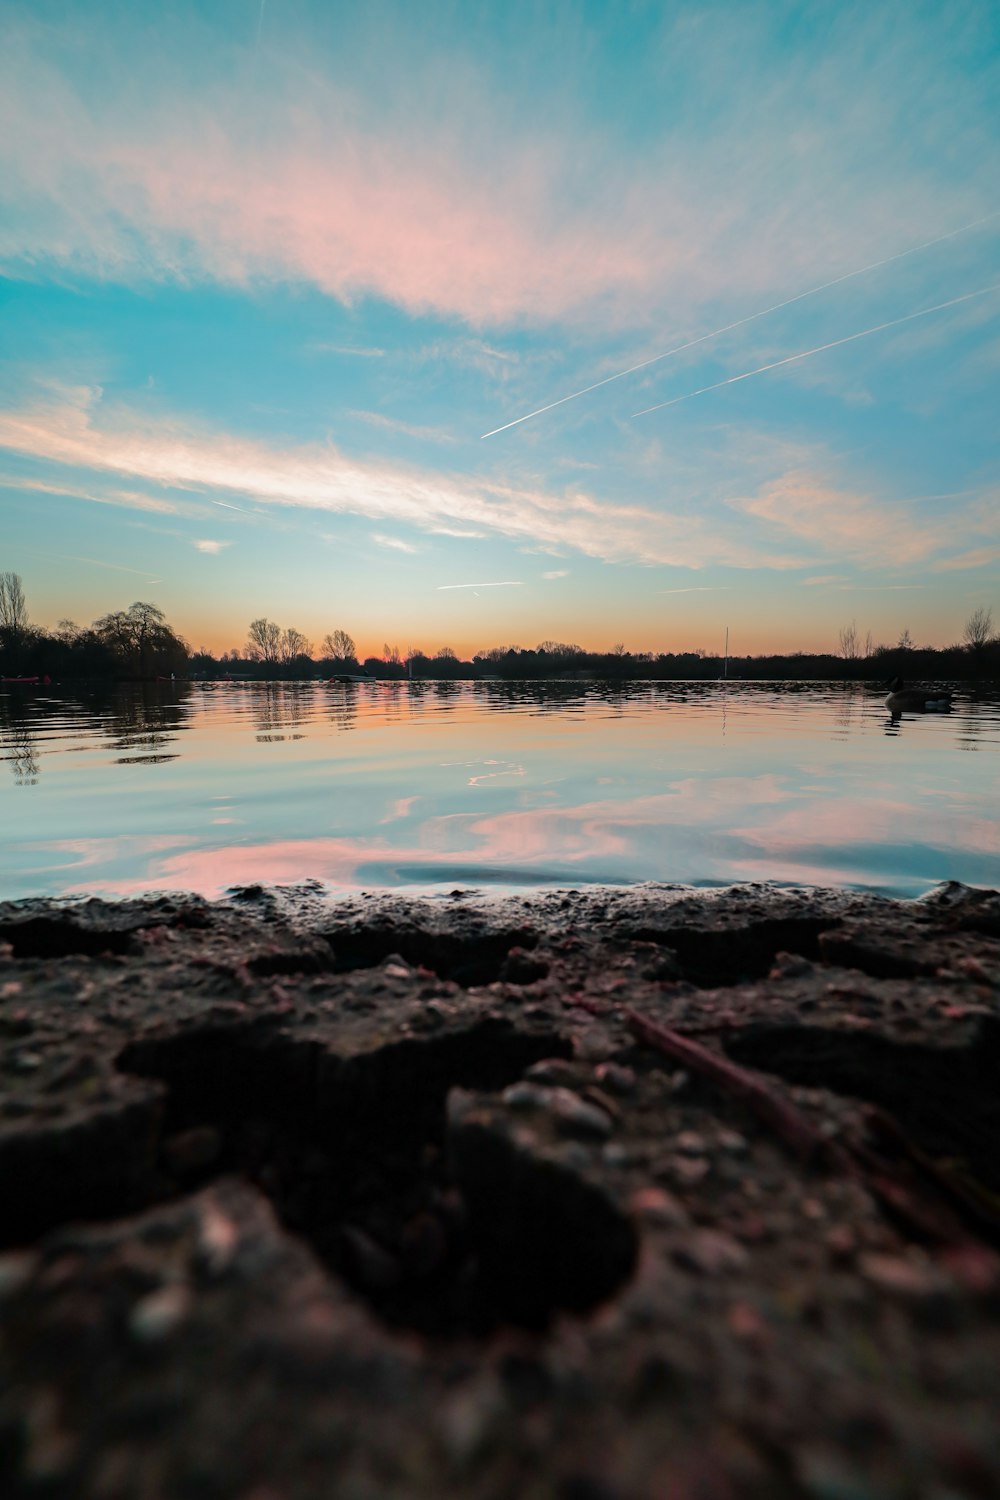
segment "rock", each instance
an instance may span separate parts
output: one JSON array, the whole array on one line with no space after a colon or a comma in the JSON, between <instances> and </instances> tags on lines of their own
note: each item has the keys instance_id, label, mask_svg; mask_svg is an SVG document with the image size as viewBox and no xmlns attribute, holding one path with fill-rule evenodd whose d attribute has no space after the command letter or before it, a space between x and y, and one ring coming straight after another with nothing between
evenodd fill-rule
<instances>
[{"instance_id":1,"label":"rock","mask_svg":"<svg viewBox=\"0 0 1000 1500\"><path fill-rule=\"evenodd\" d=\"M918 903L749 885L705 894L666 886L447 900L372 894L335 901L311 886L257 891L217 904L178 901L0 904L0 1336L0 1464L10 1499L210 1495L241 1500L590 1493L640 1500L705 1491L728 1500L803 1494L1000 1494L994 1391L1000 1355L1000 1263L982 1216L999 1191L994 894L952 890ZM629 1030L629 1009L700 1043L722 1066L679 1065ZM940 1198L928 1162L962 1190ZM646 972L669 952L671 979Z\"/></svg>"}]
</instances>

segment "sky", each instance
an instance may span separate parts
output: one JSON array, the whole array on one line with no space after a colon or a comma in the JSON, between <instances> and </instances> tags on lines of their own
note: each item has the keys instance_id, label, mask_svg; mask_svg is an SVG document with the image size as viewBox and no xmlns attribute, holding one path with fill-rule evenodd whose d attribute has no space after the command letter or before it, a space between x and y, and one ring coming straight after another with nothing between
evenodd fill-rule
<instances>
[{"instance_id":1,"label":"sky","mask_svg":"<svg viewBox=\"0 0 1000 1500\"><path fill-rule=\"evenodd\" d=\"M155 603L192 646L221 651L242 645L250 620L262 615L319 640L345 628L364 654L568 641L592 650L721 650L727 627L733 653L834 649L846 624L891 644L907 629L918 645L955 642L974 608L1000 609L1000 15L995 0L849 4L764 3L325 3L321 0L176 0L168 6L0 1L0 567L21 574L33 622L88 621L140 598Z\"/></svg>"}]
</instances>

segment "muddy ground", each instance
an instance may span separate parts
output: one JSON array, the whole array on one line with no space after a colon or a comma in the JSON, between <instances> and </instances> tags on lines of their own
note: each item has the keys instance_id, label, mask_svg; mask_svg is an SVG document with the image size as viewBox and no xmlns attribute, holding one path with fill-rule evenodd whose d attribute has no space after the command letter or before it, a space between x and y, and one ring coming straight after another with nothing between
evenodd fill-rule
<instances>
[{"instance_id":1,"label":"muddy ground","mask_svg":"<svg viewBox=\"0 0 1000 1500\"><path fill-rule=\"evenodd\" d=\"M456 1495L571 1500L990 1500L1000 1494L1000 895L949 885L913 904L848 893L741 888L713 893L649 886L488 901L468 892L428 901L372 896L333 903L317 889L245 890L223 904L180 897L0 905L0 1487L5 1495L92 1500L275 1500Z\"/></svg>"}]
</instances>

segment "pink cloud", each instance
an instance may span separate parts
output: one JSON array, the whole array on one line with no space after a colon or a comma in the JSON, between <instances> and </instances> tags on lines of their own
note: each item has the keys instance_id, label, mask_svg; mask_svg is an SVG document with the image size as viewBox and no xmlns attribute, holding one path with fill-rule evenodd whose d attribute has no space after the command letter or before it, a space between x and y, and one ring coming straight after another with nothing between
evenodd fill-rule
<instances>
[{"instance_id":1,"label":"pink cloud","mask_svg":"<svg viewBox=\"0 0 1000 1500\"><path fill-rule=\"evenodd\" d=\"M837 99L837 133L816 133L807 152L783 128L782 112L803 129L800 91L772 95L767 111L725 113L700 131L668 126L639 152L556 108L546 132L517 116L510 88L458 88L425 58L386 55L386 69L398 73L399 113L366 111L364 90L323 80L321 56L298 67L289 52L272 51L264 70L242 73L229 53L218 59L211 88L207 55L198 86L157 56L107 61L115 43L78 20L69 46L57 27L10 27L0 65L0 175L9 207L0 227L0 257L21 267L50 260L106 277L308 282L346 303L374 293L414 312L439 311L481 327L521 319L550 323L586 311L587 322L649 328L652 311L671 328L709 299L799 288L801 280L856 265L860 243L873 258L926 236L927 226L970 220L992 193L989 160L952 186L927 181L920 158L862 178L850 154L878 135L882 96L876 92L847 121ZM68 70L86 70L87 47L99 48L105 87L73 86ZM63 42L66 71L49 64Z\"/></svg>"},{"instance_id":2,"label":"pink cloud","mask_svg":"<svg viewBox=\"0 0 1000 1500\"><path fill-rule=\"evenodd\" d=\"M240 436L167 417L153 417L106 405L99 387L52 387L41 401L0 414L0 445L37 459L120 475L168 487L232 493L275 506L298 506L326 512L362 514L376 521L404 523L423 531L463 534L470 529L499 534L563 554L568 547L604 560L670 564L697 568L715 562L737 567L766 566L786 568L802 565L800 559L760 548L703 518L604 500L574 488L565 493L474 478L380 460L352 460L327 443L288 446Z\"/></svg>"},{"instance_id":3,"label":"pink cloud","mask_svg":"<svg viewBox=\"0 0 1000 1500\"><path fill-rule=\"evenodd\" d=\"M170 91L123 116L121 99L89 107L64 79L29 55L4 81L0 106L0 162L10 183L20 183L21 210L0 234L0 256L45 255L106 275L132 277L205 275L241 285L256 280L307 281L347 304L373 292L413 312L446 311L476 324L497 323L522 315L551 319L596 298L649 287L668 265L694 256L635 226L631 235L566 201L560 150L509 144L500 172L483 170L454 129L423 127L416 135L360 127L348 100L317 80L287 79L283 85L299 97L283 97L277 83L249 108L245 95L219 87L210 100L176 100Z\"/></svg>"},{"instance_id":4,"label":"pink cloud","mask_svg":"<svg viewBox=\"0 0 1000 1500\"><path fill-rule=\"evenodd\" d=\"M931 519L920 515L915 507L905 502L887 502L867 494L836 486L805 470L792 470L763 487L756 496L732 501L734 507L803 542L812 544L827 557L838 557L885 569L921 562L952 545L964 528L979 529L987 520L980 501Z\"/></svg>"}]
</instances>

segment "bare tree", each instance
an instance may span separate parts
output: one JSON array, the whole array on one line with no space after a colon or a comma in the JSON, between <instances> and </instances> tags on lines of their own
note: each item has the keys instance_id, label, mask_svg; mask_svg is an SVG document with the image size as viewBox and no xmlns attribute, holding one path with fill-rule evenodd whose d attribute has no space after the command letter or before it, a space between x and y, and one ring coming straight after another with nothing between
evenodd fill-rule
<instances>
[{"instance_id":1,"label":"bare tree","mask_svg":"<svg viewBox=\"0 0 1000 1500\"><path fill-rule=\"evenodd\" d=\"M446 645L440 648L436 654L436 659L441 660L441 659L453 661L457 660L457 654L454 649Z\"/></svg>"},{"instance_id":2,"label":"bare tree","mask_svg":"<svg viewBox=\"0 0 1000 1500\"><path fill-rule=\"evenodd\" d=\"M874 653L874 642L871 630L867 630L863 650L864 660L870 660Z\"/></svg>"},{"instance_id":3,"label":"bare tree","mask_svg":"<svg viewBox=\"0 0 1000 1500\"><path fill-rule=\"evenodd\" d=\"M261 662L268 665L275 665L279 659L281 637L282 633L280 626L264 617L252 621L249 627L246 655L249 660Z\"/></svg>"},{"instance_id":4,"label":"bare tree","mask_svg":"<svg viewBox=\"0 0 1000 1500\"><path fill-rule=\"evenodd\" d=\"M839 653L846 661L856 661L860 655L860 648L856 624L853 620L850 625L842 628L839 633Z\"/></svg>"},{"instance_id":5,"label":"bare tree","mask_svg":"<svg viewBox=\"0 0 1000 1500\"><path fill-rule=\"evenodd\" d=\"M322 646L324 656L337 661L346 662L356 660L356 643L349 633L339 628L324 636Z\"/></svg>"},{"instance_id":6,"label":"bare tree","mask_svg":"<svg viewBox=\"0 0 1000 1500\"><path fill-rule=\"evenodd\" d=\"M392 665L399 665L401 662L401 655L399 647L395 645L391 646L386 642L383 647L383 658L386 663Z\"/></svg>"},{"instance_id":7,"label":"bare tree","mask_svg":"<svg viewBox=\"0 0 1000 1500\"><path fill-rule=\"evenodd\" d=\"M973 652L980 653L993 637L993 624L991 607L978 607L970 616L966 622L963 632L963 641Z\"/></svg>"},{"instance_id":8,"label":"bare tree","mask_svg":"<svg viewBox=\"0 0 1000 1500\"><path fill-rule=\"evenodd\" d=\"M536 649L539 654L545 654L560 657L572 657L583 655L583 649L578 645L550 640L546 640L538 644Z\"/></svg>"},{"instance_id":9,"label":"bare tree","mask_svg":"<svg viewBox=\"0 0 1000 1500\"><path fill-rule=\"evenodd\" d=\"M914 642L909 628L904 628L900 635L897 644L897 649L904 652L914 650Z\"/></svg>"},{"instance_id":10,"label":"bare tree","mask_svg":"<svg viewBox=\"0 0 1000 1500\"><path fill-rule=\"evenodd\" d=\"M298 630L294 627L286 627L281 633L279 648L280 661L284 664L290 664L300 657L310 657L312 652L312 643Z\"/></svg>"},{"instance_id":11,"label":"bare tree","mask_svg":"<svg viewBox=\"0 0 1000 1500\"><path fill-rule=\"evenodd\" d=\"M17 573L10 571L0 572L0 640L4 644L12 647L18 644L28 630L28 621L25 597L21 578Z\"/></svg>"},{"instance_id":12,"label":"bare tree","mask_svg":"<svg viewBox=\"0 0 1000 1500\"><path fill-rule=\"evenodd\" d=\"M624 642L616 642L613 647L610 654L615 657L621 658L628 654Z\"/></svg>"}]
</instances>

